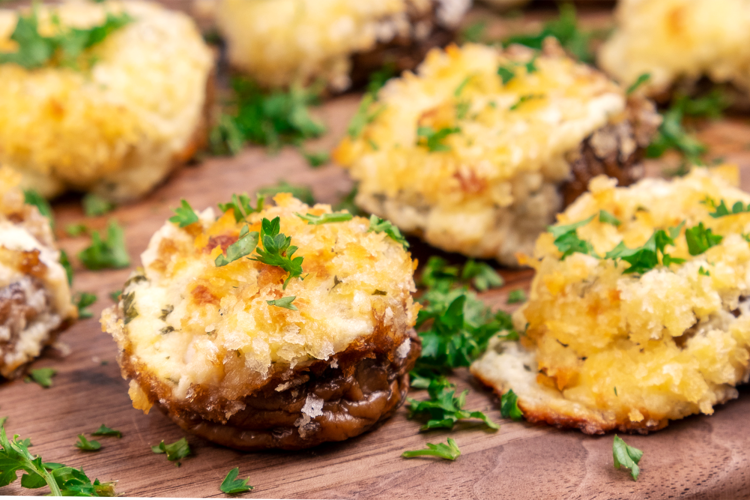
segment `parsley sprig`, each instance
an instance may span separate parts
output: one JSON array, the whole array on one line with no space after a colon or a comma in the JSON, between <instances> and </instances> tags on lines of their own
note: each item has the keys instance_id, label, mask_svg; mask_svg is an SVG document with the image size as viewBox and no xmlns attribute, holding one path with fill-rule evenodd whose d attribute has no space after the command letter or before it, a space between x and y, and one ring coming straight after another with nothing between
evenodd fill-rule
<instances>
[{"instance_id":1,"label":"parsley sprig","mask_svg":"<svg viewBox=\"0 0 750 500\"><path fill-rule=\"evenodd\" d=\"M715 211L708 214L713 218L718 218L743 213L750 212L750 203L746 206L740 201L735 202L732 206L731 211L728 207L724 199L722 199L718 205L717 202L708 196L702 203L710 207Z\"/></svg>"},{"instance_id":2,"label":"parsley sprig","mask_svg":"<svg viewBox=\"0 0 750 500\"><path fill-rule=\"evenodd\" d=\"M446 444L440 443L438 444L426 443L427 449L406 451L402 453L402 457L407 458L412 458L422 456L432 456L453 461L461 455L461 452L454 440L449 437Z\"/></svg>"},{"instance_id":3,"label":"parsley sprig","mask_svg":"<svg viewBox=\"0 0 750 500\"><path fill-rule=\"evenodd\" d=\"M229 472L220 485L220 491L226 494L238 494L253 490L255 488L248 484L249 479L238 479L239 473L239 468L237 467Z\"/></svg>"},{"instance_id":4,"label":"parsley sprig","mask_svg":"<svg viewBox=\"0 0 750 500\"><path fill-rule=\"evenodd\" d=\"M319 225L323 224L345 222L351 220L353 217L350 213L340 212L338 213L325 213L321 215L305 214L296 213L296 216L303 220L307 221L311 225Z\"/></svg>"},{"instance_id":5,"label":"parsley sprig","mask_svg":"<svg viewBox=\"0 0 750 500\"><path fill-rule=\"evenodd\" d=\"M94 231L91 234L92 241L91 245L79 253L78 257L87 269L96 270L111 268L122 268L130 266L130 259L126 249L123 230L115 220L109 220L106 236L103 240L98 232Z\"/></svg>"},{"instance_id":6,"label":"parsley sprig","mask_svg":"<svg viewBox=\"0 0 750 500\"><path fill-rule=\"evenodd\" d=\"M384 233L393 240L402 245L405 250L409 249L409 244L405 237L401 233L397 226L396 226L388 220L382 219L373 214L370 218L368 232Z\"/></svg>"},{"instance_id":7,"label":"parsley sprig","mask_svg":"<svg viewBox=\"0 0 750 500\"><path fill-rule=\"evenodd\" d=\"M262 242L263 248L259 246L255 248L257 256L251 259L257 261L270 265L278 267L289 273L287 278L284 283L283 288L285 289L292 278L301 276L303 257L293 257L293 254L297 251L298 247L291 245L291 237L280 232L280 218L277 217L272 220L264 218L261 223L260 241Z\"/></svg>"},{"instance_id":8,"label":"parsley sprig","mask_svg":"<svg viewBox=\"0 0 750 500\"><path fill-rule=\"evenodd\" d=\"M153 453L160 454L166 454L168 460L175 462L179 465L179 461L191 454L191 450L187 441L184 437L179 440L171 444L167 444L162 440L158 445L151 447Z\"/></svg>"},{"instance_id":9,"label":"parsley sprig","mask_svg":"<svg viewBox=\"0 0 750 500\"><path fill-rule=\"evenodd\" d=\"M196 222L198 222L199 218L197 214L186 200L182 199L180 207L174 209L175 215L169 218L169 221L179 226L177 227L184 228Z\"/></svg>"},{"instance_id":10,"label":"parsley sprig","mask_svg":"<svg viewBox=\"0 0 750 500\"><path fill-rule=\"evenodd\" d=\"M34 369L29 371L29 376L25 378L25 382L34 382L44 388L48 388L52 387L53 383L52 379L56 376L57 370L50 368L40 368L38 369Z\"/></svg>"},{"instance_id":11,"label":"parsley sprig","mask_svg":"<svg viewBox=\"0 0 750 500\"><path fill-rule=\"evenodd\" d=\"M19 436L15 435L12 440L8 439L4 426L0 426L0 488L14 482L18 479L17 475L19 471L24 473L21 478L21 487L29 489L37 489L48 485L52 496L76 496L111 497L116 495L113 483L100 483L98 479L92 482L82 469L76 469L59 464L43 462L41 457L32 455L27 448L31 445L29 440L21 440Z\"/></svg>"},{"instance_id":12,"label":"parsley sprig","mask_svg":"<svg viewBox=\"0 0 750 500\"><path fill-rule=\"evenodd\" d=\"M639 463L643 455L642 451L626 444L620 437L615 434L613 444L613 456L615 469L620 469L621 466L629 469L633 480L637 480L640 473Z\"/></svg>"},{"instance_id":13,"label":"parsley sprig","mask_svg":"<svg viewBox=\"0 0 750 500\"><path fill-rule=\"evenodd\" d=\"M441 378L430 382L428 388L429 400L419 401L408 397L409 418L420 417L427 420L421 428L422 431L441 428L452 429L459 420L477 419L482 420L491 430L498 430L499 426L481 411L469 411L463 409L468 391L464 390L459 396L455 395L455 384L446 384Z\"/></svg>"},{"instance_id":14,"label":"parsley sprig","mask_svg":"<svg viewBox=\"0 0 750 500\"><path fill-rule=\"evenodd\" d=\"M450 135L459 133L461 129L457 127L444 127L436 131L433 127L427 126L421 126L417 128L418 145L427 147L428 151L433 152L443 152L450 151L451 147L442 142Z\"/></svg>"},{"instance_id":15,"label":"parsley sprig","mask_svg":"<svg viewBox=\"0 0 750 500\"><path fill-rule=\"evenodd\" d=\"M702 254L710 248L719 244L723 241L723 236L719 235L713 233L712 229L706 228L702 221L697 225L686 230L685 235L690 255L694 256Z\"/></svg>"},{"instance_id":16,"label":"parsley sprig","mask_svg":"<svg viewBox=\"0 0 750 500\"><path fill-rule=\"evenodd\" d=\"M226 255L222 253L216 257L215 262L216 267L222 267L252 253L256 249L259 239L259 233L256 231L249 232L249 226L245 225L242 228L239 234L238 240L232 244L227 248Z\"/></svg>"},{"instance_id":17,"label":"parsley sprig","mask_svg":"<svg viewBox=\"0 0 750 500\"><path fill-rule=\"evenodd\" d=\"M288 297L283 297L279 299L270 300L266 302L270 305L287 309L294 311L297 311L298 309L292 302L297 298L294 296L286 296Z\"/></svg>"},{"instance_id":18,"label":"parsley sprig","mask_svg":"<svg viewBox=\"0 0 750 500\"><path fill-rule=\"evenodd\" d=\"M48 201L36 191L32 189L24 190L24 199L25 203L36 207L41 214L49 219L51 228L54 228L54 217L52 209Z\"/></svg>"},{"instance_id":19,"label":"parsley sprig","mask_svg":"<svg viewBox=\"0 0 750 500\"><path fill-rule=\"evenodd\" d=\"M512 389L503 394L501 397L501 414L503 418L510 418L515 421L520 421L523 417L523 412L518 406L518 398Z\"/></svg>"},{"instance_id":20,"label":"parsley sprig","mask_svg":"<svg viewBox=\"0 0 750 500\"><path fill-rule=\"evenodd\" d=\"M666 231L662 229L655 231L649 239L643 246L631 249L626 247L622 241L613 249L604 256L608 259L620 259L629 263L630 267L623 272L623 274L642 274L653 269L660 263L665 266L672 264L677 264L684 263L685 259L673 257L666 252L666 247L675 245L675 240L679 235L685 223L683 222L678 227L670 228Z\"/></svg>"}]
</instances>

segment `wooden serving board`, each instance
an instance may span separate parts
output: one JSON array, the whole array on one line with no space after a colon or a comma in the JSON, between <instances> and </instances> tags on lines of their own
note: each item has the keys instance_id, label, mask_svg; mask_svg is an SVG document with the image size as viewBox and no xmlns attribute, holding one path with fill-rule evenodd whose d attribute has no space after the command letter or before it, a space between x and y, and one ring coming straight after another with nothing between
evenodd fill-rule
<instances>
[{"instance_id":1,"label":"wooden serving board","mask_svg":"<svg viewBox=\"0 0 750 500\"><path fill-rule=\"evenodd\" d=\"M7 430L33 439L32 451L51 461L84 468L89 477L118 482L117 490L129 496L222 497L218 487L227 472L237 466L256 488L247 498L639 498L750 498L750 436L744 428L750 421L750 390L741 388L739 399L717 408L715 415L690 417L649 436L626 436L626 442L644 451L641 477L634 483L627 472L613 469L612 436L592 437L576 432L501 420L496 398L462 370L453 377L460 389L471 389L466 408L484 410L503 427L493 434L474 424L459 425L453 432L418 433L419 424L408 420L404 408L377 429L346 442L324 445L308 451L244 453L216 446L199 438L187 436L194 455L182 461L180 468L149 449L161 441L173 442L185 434L157 410L147 416L133 409L115 360L116 346L109 336L101 332L97 317L103 308L112 304L109 293L120 288L130 270L89 272L75 261L75 290L96 292L95 318L78 322L61 337L70 354L49 348L33 368L52 367L59 371L50 390L18 380L0 385L0 417L8 415ZM318 201L334 203L352 187L344 171L332 165L312 170L298 153L290 148L273 157L260 148L249 148L235 158L213 158L183 169L146 199L102 217L85 220L90 227L102 230L109 218L116 218L125 228L128 248L135 267L149 240L183 198L199 209L227 200L233 192L255 190L282 180L311 186ZM743 187L750 191L750 125L741 117L707 125L699 137L712 146L713 153L741 165ZM309 149L330 149L342 135L360 97L350 94L328 102L318 112L330 127L330 133ZM78 200L68 199L54 205L61 247L72 256L89 244L87 237L69 238L61 231L67 224L84 220ZM454 462L400 458L404 450L422 448L428 442L444 442L449 435L455 439L463 454ZM74 448L77 434L93 432L101 423L124 432L123 439L99 438L103 449L92 454ZM527 287L532 273L504 269L506 287L483 294L488 303L504 309L508 291ZM414 255L423 262L429 254L445 255L413 240ZM31 494L16 484L0 489L0 495ZM650 175L658 175L664 164L677 161L670 158L647 166ZM424 398L424 392L414 392L413 397Z\"/></svg>"}]
</instances>

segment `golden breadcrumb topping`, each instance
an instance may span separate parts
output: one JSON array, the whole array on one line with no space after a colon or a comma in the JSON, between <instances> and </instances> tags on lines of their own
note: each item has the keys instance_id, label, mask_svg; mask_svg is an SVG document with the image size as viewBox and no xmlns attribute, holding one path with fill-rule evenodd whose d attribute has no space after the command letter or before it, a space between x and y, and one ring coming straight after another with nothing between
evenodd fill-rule
<instances>
[{"instance_id":1,"label":"golden breadcrumb topping","mask_svg":"<svg viewBox=\"0 0 750 500\"><path fill-rule=\"evenodd\" d=\"M616 188L611 180L601 177L592 180L589 194L584 195L559 216L558 227L584 220L574 236L592 246L587 250L575 252L562 258L567 243L548 232L539 237L534 255L524 260L536 269L529 300L514 316L515 327L527 331L519 347L506 348L496 343L472 370L482 379L503 390L514 389L533 417L553 423L570 418L592 433L614 428L659 429L669 420L700 412L712 414L713 406L737 395L734 385L747 379L750 343L750 235L750 196L731 185L726 179L738 180L734 167L719 167L711 170L697 168L685 178L672 180L646 179L629 188ZM526 363L510 360L514 356Z\"/></svg>"},{"instance_id":2,"label":"golden breadcrumb topping","mask_svg":"<svg viewBox=\"0 0 750 500\"><path fill-rule=\"evenodd\" d=\"M140 1L95 3L86 1L65 3L58 6L37 8L40 33L50 36L56 32L53 15L67 28L86 28L103 24L107 14L128 14L133 20L86 51L85 59L94 63L87 69L56 66L28 69L12 63L0 64L0 162L23 174L23 187L32 187L45 196L54 196L67 189L92 190L110 198L122 199L140 196L161 180L179 160L201 122L208 76L212 65L212 57L194 24L188 17L155 4ZM9 39L16 25L18 12L0 9L0 51L12 52L18 48Z\"/></svg>"},{"instance_id":3,"label":"golden breadcrumb topping","mask_svg":"<svg viewBox=\"0 0 750 500\"><path fill-rule=\"evenodd\" d=\"M618 3L616 15L617 27L614 34L601 49L598 57L601 67L620 82L629 85L636 81L641 74L650 73L650 79L643 87L647 94L654 95L667 91L674 85L686 81L692 83L705 76L718 83L730 82L746 91L750 91L750 71L747 66L750 61L750 2L743 0L623 0Z\"/></svg>"},{"instance_id":4,"label":"golden breadcrumb topping","mask_svg":"<svg viewBox=\"0 0 750 500\"><path fill-rule=\"evenodd\" d=\"M192 385L244 387L264 379L274 368L302 366L314 360L325 360L347 348L354 340L365 338L384 325L397 343L416 321L416 307L411 299L415 264L405 249L385 233L370 231L369 220L357 217L341 222L311 224L296 214L319 216L332 213L329 206L318 204L311 208L286 193L275 196L276 205L237 222L232 209L215 219L211 208L201 213L199 221L180 229L175 223L168 223L155 234L142 257L143 268L128 280L123 292L119 316L115 310L106 311L102 323L141 368L173 388L174 397L184 398ZM260 232L263 220L271 221L278 217L280 233L291 238L291 245L298 247L292 258L302 257L302 272L296 278L280 267L250 259L258 257L258 250L222 266L217 266L217 257L228 256L241 234ZM224 369L240 359L247 370ZM257 248L267 250L261 242ZM235 380L239 373L245 379Z\"/></svg>"}]
</instances>

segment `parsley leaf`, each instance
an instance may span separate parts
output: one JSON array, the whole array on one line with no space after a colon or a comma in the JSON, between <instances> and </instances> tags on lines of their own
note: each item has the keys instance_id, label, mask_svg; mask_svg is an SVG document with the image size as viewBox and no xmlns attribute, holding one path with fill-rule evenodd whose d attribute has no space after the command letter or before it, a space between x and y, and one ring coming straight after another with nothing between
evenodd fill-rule
<instances>
[{"instance_id":1,"label":"parsley leaf","mask_svg":"<svg viewBox=\"0 0 750 500\"><path fill-rule=\"evenodd\" d=\"M8 439L4 427L0 425L0 487L16 482L18 470L26 473L21 477L21 487L35 489L48 485L51 496L115 496L114 483L100 483L97 479L92 483L82 470L67 467L61 464L43 463L41 457L32 455L28 449L30 445L29 440L21 440L16 434L12 441Z\"/></svg>"},{"instance_id":2,"label":"parsley leaf","mask_svg":"<svg viewBox=\"0 0 750 500\"><path fill-rule=\"evenodd\" d=\"M441 443L437 444L427 443L427 448L419 450L406 451L402 453L402 457L406 458L410 458L422 456L433 456L452 461L459 457L461 454L460 450L453 439L449 437L446 444Z\"/></svg>"},{"instance_id":3,"label":"parsley leaf","mask_svg":"<svg viewBox=\"0 0 750 500\"><path fill-rule=\"evenodd\" d=\"M703 268L705 267L701 266L699 270L699 275L708 276L710 276L710 272Z\"/></svg>"},{"instance_id":4,"label":"parsley leaf","mask_svg":"<svg viewBox=\"0 0 750 500\"><path fill-rule=\"evenodd\" d=\"M357 112L351 121L347 131L351 139L355 139L360 137L365 127L371 123L385 110L386 106L382 105L376 108L374 111L370 112L371 107L376 101L376 96L372 93L368 93L364 95Z\"/></svg>"},{"instance_id":5,"label":"parsley leaf","mask_svg":"<svg viewBox=\"0 0 750 500\"><path fill-rule=\"evenodd\" d=\"M523 289L517 289L511 291L508 295L507 304L512 304L521 303L526 301L526 295Z\"/></svg>"},{"instance_id":6,"label":"parsley leaf","mask_svg":"<svg viewBox=\"0 0 750 500\"><path fill-rule=\"evenodd\" d=\"M463 28L460 33L459 37L462 43L478 43L484 38L487 26L487 22L483 20L480 20L469 25Z\"/></svg>"},{"instance_id":7,"label":"parsley leaf","mask_svg":"<svg viewBox=\"0 0 750 500\"><path fill-rule=\"evenodd\" d=\"M54 229L54 217L52 209L48 201L33 189L24 190L24 199L25 203L36 207L40 214L48 218L50 222L50 226Z\"/></svg>"},{"instance_id":8,"label":"parsley leaf","mask_svg":"<svg viewBox=\"0 0 750 500\"><path fill-rule=\"evenodd\" d=\"M560 259L561 261L574 253L584 253L582 254L597 256L590 242L580 239L577 234L576 230L592 221L595 215L588 218L571 224L559 226L552 226L548 227L548 231L554 236L554 243L558 249L562 254Z\"/></svg>"},{"instance_id":9,"label":"parsley leaf","mask_svg":"<svg viewBox=\"0 0 750 500\"><path fill-rule=\"evenodd\" d=\"M171 444L167 444L162 440L159 445L151 447L152 451L157 454L166 454L168 461L178 462L179 467L179 461L191 454L191 450L187 441L184 437L179 440Z\"/></svg>"},{"instance_id":10,"label":"parsley leaf","mask_svg":"<svg viewBox=\"0 0 750 500\"><path fill-rule=\"evenodd\" d=\"M222 253L216 257L215 262L216 267L222 267L252 253L257 247L259 239L259 234L257 231L249 232L249 226L245 225L240 232L238 240L229 246L226 251L226 256Z\"/></svg>"},{"instance_id":11,"label":"parsley leaf","mask_svg":"<svg viewBox=\"0 0 750 500\"><path fill-rule=\"evenodd\" d=\"M396 65L390 62L386 62L379 70L375 71L370 74L367 89L367 93L374 95L386 84L389 79L396 75L397 71Z\"/></svg>"},{"instance_id":12,"label":"parsley leaf","mask_svg":"<svg viewBox=\"0 0 750 500\"><path fill-rule=\"evenodd\" d=\"M515 77L515 70L513 66L509 64L510 65L506 65L498 67L497 74L501 77L503 85L507 84L510 81Z\"/></svg>"},{"instance_id":13,"label":"parsley leaf","mask_svg":"<svg viewBox=\"0 0 750 500\"><path fill-rule=\"evenodd\" d=\"M741 213L750 212L750 203L746 206L740 201L733 203L731 211L727 206L723 198L717 206L716 202L712 199L708 197L702 202L715 210L708 214L713 218L718 218Z\"/></svg>"},{"instance_id":14,"label":"parsley leaf","mask_svg":"<svg viewBox=\"0 0 750 500\"><path fill-rule=\"evenodd\" d=\"M312 152L303 150L302 153L303 156L311 167L315 168L324 165L330 161L330 154L326 151L322 151Z\"/></svg>"},{"instance_id":15,"label":"parsley leaf","mask_svg":"<svg viewBox=\"0 0 750 500\"><path fill-rule=\"evenodd\" d=\"M461 275L461 279L465 281L471 281L473 285L478 291L482 292L489 289L503 286L504 282L503 278L488 264L484 262L478 262L470 258L464 266Z\"/></svg>"},{"instance_id":16,"label":"parsley leaf","mask_svg":"<svg viewBox=\"0 0 750 500\"><path fill-rule=\"evenodd\" d=\"M443 152L452 150L450 146L443 144L443 140L449 135L458 133L462 130L457 127L450 128L446 127L436 131L432 127L426 126L419 126L417 132L418 139L417 144L422 146L426 146L430 152Z\"/></svg>"},{"instance_id":17,"label":"parsley leaf","mask_svg":"<svg viewBox=\"0 0 750 500\"><path fill-rule=\"evenodd\" d=\"M373 214L370 218L368 232L384 233L393 240L402 245L405 250L409 249L409 244L398 228L388 220L382 219Z\"/></svg>"},{"instance_id":18,"label":"parsley leaf","mask_svg":"<svg viewBox=\"0 0 750 500\"><path fill-rule=\"evenodd\" d=\"M639 75L635 82L634 82L628 87L626 91L626 95L630 95L634 93L637 89L650 80L652 74L648 73L643 74Z\"/></svg>"},{"instance_id":19,"label":"parsley leaf","mask_svg":"<svg viewBox=\"0 0 750 500\"><path fill-rule=\"evenodd\" d=\"M293 196L306 204L311 206L315 204L315 200L312 192L310 188L306 186L294 185L288 183L283 180L276 185L262 188L256 193L264 197L274 196L280 193L291 193Z\"/></svg>"},{"instance_id":20,"label":"parsley leaf","mask_svg":"<svg viewBox=\"0 0 750 500\"><path fill-rule=\"evenodd\" d=\"M86 216L100 216L112 211L115 207L115 204L93 193L88 193L83 197L82 202L84 212Z\"/></svg>"},{"instance_id":21,"label":"parsley leaf","mask_svg":"<svg viewBox=\"0 0 750 500\"><path fill-rule=\"evenodd\" d=\"M604 256L608 259L622 259L632 265L622 273L629 274L635 273L642 274L656 267L659 263L659 253L662 257L662 265L679 264L684 262L684 259L671 257L665 250L667 245L674 245L674 240L679 234L684 224L684 222L678 226L669 230L669 234L663 230L656 230L645 244L639 248L630 249L625 246L624 242L620 242L617 246Z\"/></svg>"},{"instance_id":22,"label":"parsley leaf","mask_svg":"<svg viewBox=\"0 0 750 500\"><path fill-rule=\"evenodd\" d=\"M75 237L79 236L84 235L88 232L88 227L82 223L76 224L70 224L66 226L65 231L68 236Z\"/></svg>"},{"instance_id":23,"label":"parsley leaf","mask_svg":"<svg viewBox=\"0 0 750 500\"><path fill-rule=\"evenodd\" d=\"M89 441L83 434L78 434L78 440L75 444L75 446L83 451L98 451L101 449L101 445L98 441L94 440Z\"/></svg>"},{"instance_id":24,"label":"parsley leaf","mask_svg":"<svg viewBox=\"0 0 750 500\"><path fill-rule=\"evenodd\" d=\"M515 104L512 105L509 109L513 111L517 110L521 105L531 100L536 99L541 99L545 97L543 94L528 94L526 95L522 95Z\"/></svg>"},{"instance_id":25,"label":"parsley leaf","mask_svg":"<svg viewBox=\"0 0 750 500\"><path fill-rule=\"evenodd\" d=\"M92 244L77 255L86 268L92 270L97 270L109 268L122 268L130 266L130 259L125 246L123 229L114 220L110 220L107 227L107 238L103 240L97 231L91 233Z\"/></svg>"},{"instance_id":26,"label":"parsley leaf","mask_svg":"<svg viewBox=\"0 0 750 500\"><path fill-rule=\"evenodd\" d=\"M298 217L306 221L311 225L318 225L330 223L346 222L347 221L352 220L353 217L350 213L327 213L320 215L308 214L304 214L295 213Z\"/></svg>"},{"instance_id":27,"label":"parsley leaf","mask_svg":"<svg viewBox=\"0 0 750 500\"><path fill-rule=\"evenodd\" d=\"M198 222L199 218L197 214L186 200L182 199L180 207L174 209L175 215L169 218L169 221L179 226L177 227L183 228L196 222Z\"/></svg>"},{"instance_id":28,"label":"parsley leaf","mask_svg":"<svg viewBox=\"0 0 750 500\"><path fill-rule=\"evenodd\" d=\"M226 494L237 494L250 491L255 488L248 484L248 479L241 480L237 479L239 474L239 468L237 467L230 471L220 485L220 491Z\"/></svg>"},{"instance_id":29,"label":"parsley leaf","mask_svg":"<svg viewBox=\"0 0 750 500\"><path fill-rule=\"evenodd\" d=\"M501 395L501 414L503 418L510 418L515 421L520 421L523 417L523 412L518 406L517 402L518 400L517 396L512 389Z\"/></svg>"},{"instance_id":30,"label":"parsley leaf","mask_svg":"<svg viewBox=\"0 0 750 500\"><path fill-rule=\"evenodd\" d=\"M74 302L78 310L78 315L80 319L87 319L93 317L93 313L87 308L94 304L97 300L97 295L87 292L81 292L76 294L74 298Z\"/></svg>"},{"instance_id":31,"label":"parsley leaf","mask_svg":"<svg viewBox=\"0 0 750 500\"><path fill-rule=\"evenodd\" d=\"M700 221L699 225L690 228L685 231L685 235L688 246L689 253L693 256L702 254L708 249L721 243L723 236L714 234L710 228L705 228L704 223Z\"/></svg>"},{"instance_id":32,"label":"parsley leaf","mask_svg":"<svg viewBox=\"0 0 750 500\"><path fill-rule=\"evenodd\" d=\"M259 245L256 249L257 257L250 259L270 265L278 267L289 273L287 278L284 283L283 288L285 289L288 283L292 278L301 276L303 257L292 257L298 248L291 245L291 238L280 232L280 218L276 216L273 220L263 219L261 225L260 239L263 245L263 249Z\"/></svg>"},{"instance_id":33,"label":"parsley leaf","mask_svg":"<svg viewBox=\"0 0 750 500\"><path fill-rule=\"evenodd\" d=\"M67 280L69 285L72 285L73 281L73 269L68 256L64 250L60 250L60 263L66 271Z\"/></svg>"},{"instance_id":34,"label":"parsley leaf","mask_svg":"<svg viewBox=\"0 0 750 500\"><path fill-rule=\"evenodd\" d=\"M246 219L246 217L253 213L258 213L263 210L265 202L264 196L259 194L256 195L256 204L254 208L250 202L250 197L246 194L233 194L230 202L225 204L219 203L218 206L221 211L225 212L231 209L234 213L235 221L239 222Z\"/></svg>"},{"instance_id":35,"label":"parsley leaf","mask_svg":"<svg viewBox=\"0 0 750 500\"><path fill-rule=\"evenodd\" d=\"M299 309L291 303L297 298L294 296L289 296L278 299L266 301L270 305L288 309L293 311L297 311Z\"/></svg>"},{"instance_id":36,"label":"parsley leaf","mask_svg":"<svg viewBox=\"0 0 750 500\"><path fill-rule=\"evenodd\" d=\"M102 424L99 429L92 433L92 436L106 436L113 437L122 438L122 432L108 427Z\"/></svg>"},{"instance_id":37,"label":"parsley leaf","mask_svg":"<svg viewBox=\"0 0 750 500\"><path fill-rule=\"evenodd\" d=\"M613 445L613 456L615 469L620 469L620 467L624 467L630 469L631 475L634 480L637 480L640 473L640 469L638 465L642 457L643 453L642 451L626 444L619 436L615 435Z\"/></svg>"},{"instance_id":38,"label":"parsley leaf","mask_svg":"<svg viewBox=\"0 0 750 500\"><path fill-rule=\"evenodd\" d=\"M428 388L429 400L423 401L417 401L408 397L409 419L418 416L428 416L427 422L421 427L421 431L443 428L452 429L457 421L470 419L480 419L491 429L496 430L500 427L482 412L462 410L469 390L463 391L459 396L455 397L455 385L446 386L441 382L431 382Z\"/></svg>"},{"instance_id":39,"label":"parsley leaf","mask_svg":"<svg viewBox=\"0 0 750 500\"><path fill-rule=\"evenodd\" d=\"M610 224L617 227L621 225L621 221L614 216L614 215L609 212L605 210L600 210L598 218L599 222Z\"/></svg>"},{"instance_id":40,"label":"parsley leaf","mask_svg":"<svg viewBox=\"0 0 750 500\"><path fill-rule=\"evenodd\" d=\"M40 369L29 370L29 377L25 378L25 382L34 382L44 388L50 388L53 384L52 378L57 374L56 370L52 368L40 368Z\"/></svg>"}]
</instances>

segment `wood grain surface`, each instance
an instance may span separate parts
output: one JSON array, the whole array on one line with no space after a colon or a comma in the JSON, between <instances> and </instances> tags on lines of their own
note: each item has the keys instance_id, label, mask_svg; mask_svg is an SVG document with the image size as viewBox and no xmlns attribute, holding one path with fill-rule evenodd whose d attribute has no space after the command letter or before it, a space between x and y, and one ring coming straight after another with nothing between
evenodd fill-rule
<instances>
[{"instance_id":1,"label":"wood grain surface","mask_svg":"<svg viewBox=\"0 0 750 500\"><path fill-rule=\"evenodd\" d=\"M213 445L197 437L187 436L194 453L178 467L150 451L150 446L179 439L184 433L156 410L147 416L133 409L115 360L116 346L108 335L101 332L97 317L103 308L110 305L109 293L120 288L130 270L89 272L76 263L74 289L98 294L94 319L79 321L60 338L70 351L48 349L33 368L53 367L59 371L50 390L20 381L0 385L0 417L8 415L7 430L33 439L32 451L51 461L84 468L88 475L106 481L118 480L118 491L129 496L202 497L221 496L218 486L230 468L237 467L256 489L243 498L514 498L621 498L625 499L648 498L750 498L750 437L744 427L750 422L750 389L740 389L740 398L717 408L715 415L690 417L650 436L627 436L626 441L644 451L641 477L634 483L627 472L613 469L611 434L599 437L500 419L496 398L462 370L453 378L460 388L471 388L466 408L484 410L503 427L493 434L474 424L462 424L453 432L418 433L418 424L407 419L405 409L373 431L344 443L328 444L308 451L243 453ZM312 170L295 150L289 149L270 157L260 148L249 148L235 158L211 158L180 171L146 199L99 218L85 220L90 227L102 229L109 218L116 218L125 228L129 253L135 266L151 235L162 225L182 197L201 209L229 199L232 192L253 190L283 180L311 186L319 202L335 202L352 187L344 172L333 165ZM711 153L741 165L743 187L750 190L750 126L746 117L735 117L706 125L699 136L713 147ZM333 147L357 107L359 95L348 95L333 100L316 110L332 131L309 148L314 150ZM88 237L68 238L61 231L67 224L84 220L79 200L72 198L55 203L59 243L72 256L88 245ZM463 451L455 462L400 458L403 450L421 448L428 442L443 442L450 434ZM124 432L123 439L99 438L103 449L92 454L75 449L76 434L93 432L101 423ZM529 285L530 271L500 270L507 282L506 287L483 294L488 303L504 308L508 291ZM647 166L651 176L678 160L670 157ZM422 260L434 251L414 240L414 254ZM16 485L0 488L0 495L29 494ZM607 17L594 12L596 22ZM423 391L411 395L422 399ZM485 14L473 12L474 19Z\"/></svg>"}]
</instances>

